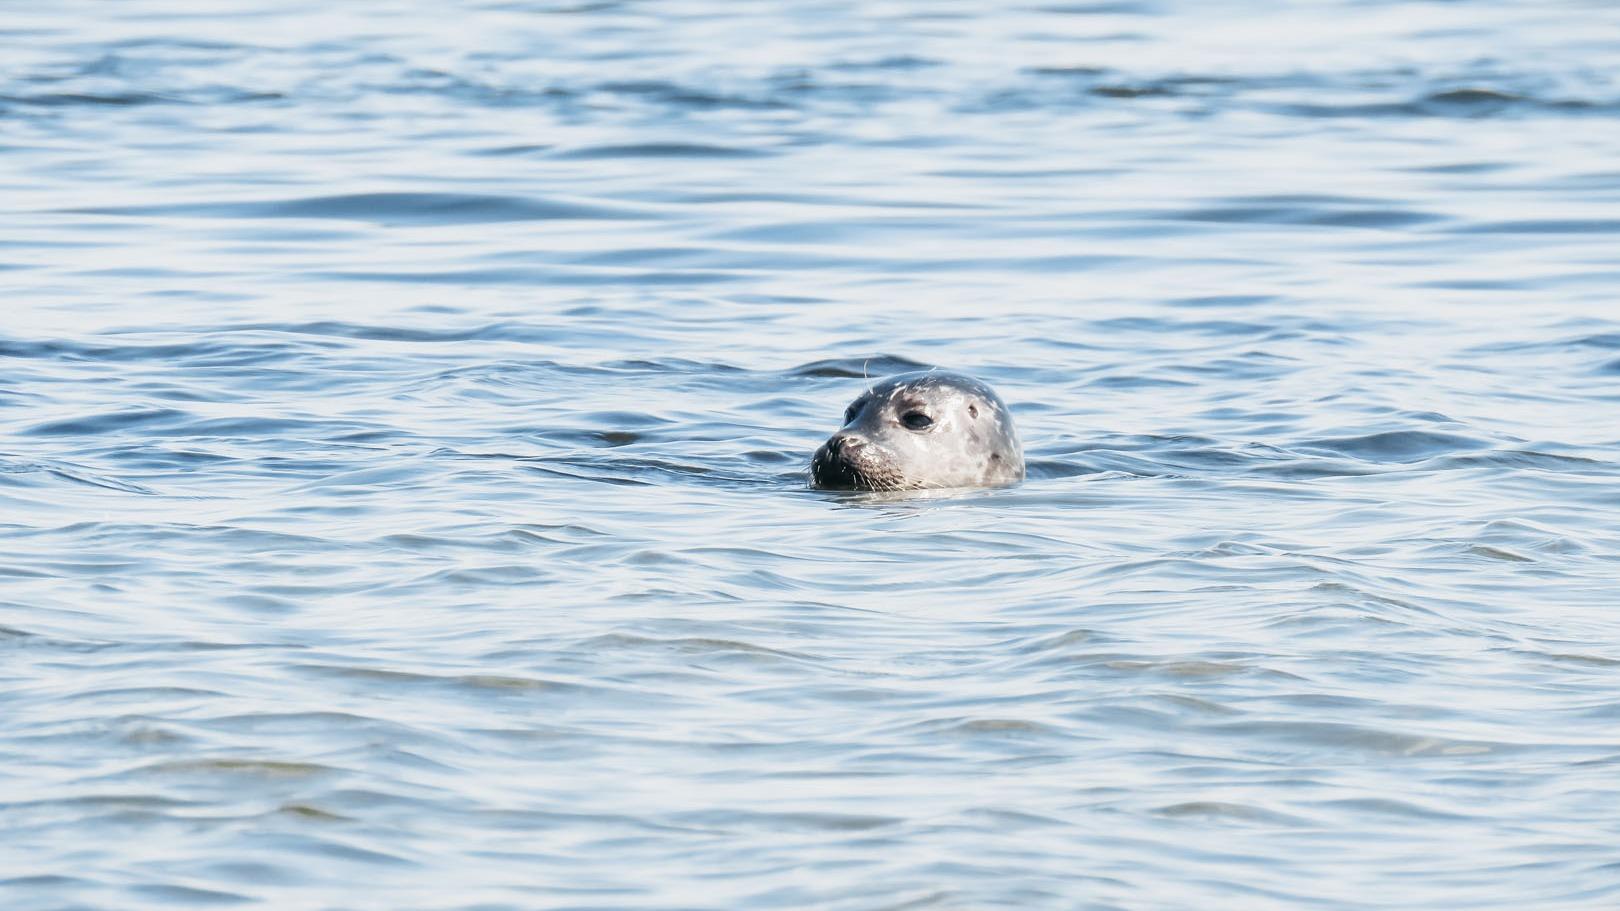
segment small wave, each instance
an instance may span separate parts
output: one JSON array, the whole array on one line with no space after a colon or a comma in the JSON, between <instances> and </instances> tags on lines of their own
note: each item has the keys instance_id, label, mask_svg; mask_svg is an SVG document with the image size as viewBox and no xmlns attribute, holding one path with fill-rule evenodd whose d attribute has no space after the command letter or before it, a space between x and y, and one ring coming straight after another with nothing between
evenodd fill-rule
<instances>
[{"instance_id":1,"label":"small wave","mask_svg":"<svg viewBox=\"0 0 1620 911\"><path fill-rule=\"evenodd\" d=\"M665 80L635 80L602 83L596 87L597 91L646 99L671 106L700 109L785 109L792 106L775 97L757 97L707 90Z\"/></svg>"},{"instance_id":2,"label":"small wave","mask_svg":"<svg viewBox=\"0 0 1620 911\"><path fill-rule=\"evenodd\" d=\"M523 343L538 343L550 340L555 333L539 325L517 322L501 322L461 328L437 329L422 329L396 325L383 325L328 320L302 323L243 323L210 330L220 332L268 332L296 335L322 336L361 340L424 343L441 343L475 341L499 341Z\"/></svg>"},{"instance_id":3,"label":"small wave","mask_svg":"<svg viewBox=\"0 0 1620 911\"><path fill-rule=\"evenodd\" d=\"M173 409L145 409L111 412L80 418L51 421L28 428L23 432L28 435L60 436L71 435L91 435L113 432L135 427L167 424L171 425L192 417L186 412Z\"/></svg>"},{"instance_id":4,"label":"small wave","mask_svg":"<svg viewBox=\"0 0 1620 911\"><path fill-rule=\"evenodd\" d=\"M928 369L931 365L899 356L879 355L869 358L843 358L819 360L791 368L783 372L785 376L859 378L876 378L897 373Z\"/></svg>"},{"instance_id":5,"label":"small wave","mask_svg":"<svg viewBox=\"0 0 1620 911\"><path fill-rule=\"evenodd\" d=\"M1300 225L1317 227L1387 229L1409 227L1443 220L1443 216L1393 206L1376 208L1355 204L1323 204L1301 199L1283 204L1235 200L1234 204L1181 211L1164 216L1170 219L1196 222Z\"/></svg>"},{"instance_id":6,"label":"small wave","mask_svg":"<svg viewBox=\"0 0 1620 911\"><path fill-rule=\"evenodd\" d=\"M1210 731L1242 738L1255 738L1275 742L1290 742L1311 750L1333 752L1348 750L1386 756L1451 756L1496 754L1523 749L1517 745L1479 741L1467 741L1380 729L1348 723L1309 721L1239 721L1218 723L1210 726Z\"/></svg>"},{"instance_id":7,"label":"small wave","mask_svg":"<svg viewBox=\"0 0 1620 911\"><path fill-rule=\"evenodd\" d=\"M1489 88L1462 88L1428 92L1405 100L1393 101L1332 103L1304 102L1270 106L1272 110L1293 115L1318 118L1363 117L1483 118L1514 114L1573 114L1607 112L1615 105L1575 99L1550 99Z\"/></svg>"},{"instance_id":8,"label":"small wave","mask_svg":"<svg viewBox=\"0 0 1620 911\"><path fill-rule=\"evenodd\" d=\"M168 883L164 884L141 884L128 887L132 893L161 903L166 907L211 906L258 903L258 898L247 894Z\"/></svg>"},{"instance_id":9,"label":"small wave","mask_svg":"<svg viewBox=\"0 0 1620 911\"><path fill-rule=\"evenodd\" d=\"M366 682L381 682L393 688L418 687L444 688L469 692L537 692L577 694L595 692L608 692L607 688L537 678L487 673L444 675L361 667L307 664L293 666L293 669L322 676Z\"/></svg>"},{"instance_id":10,"label":"small wave","mask_svg":"<svg viewBox=\"0 0 1620 911\"><path fill-rule=\"evenodd\" d=\"M286 356L292 353L292 347L283 342L272 342L246 345L228 344L217 341L191 341L183 343L129 344L93 343L59 339L29 340L0 338L0 357L81 361L133 362L146 361L166 364L207 362L215 366L244 365ZM196 334L199 339L210 337L221 331L230 331L231 326L199 330Z\"/></svg>"},{"instance_id":11,"label":"small wave","mask_svg":"<svg viewBox=\"0 0 1620 911\"><path fill-rule=\"evenodd\" d=\"M1357 436L1321 438L1298 444L1301 449L1326 451L1370 462L1415 462L1463 451L1490 449L1493 444L1484 440L1466 436L1429 431L1408 430L1380 432Z\"/></svg>"},{"instance_id":12,"label":"small wave","mask_svg":"<svg viewBox=\"0 0 1620 911\"><path fill-rule=\"evenodd\" d=\"M1461 233L1509 234L1611 234L1620 232L1620 219L1594 218L1578 219L1523 219L1475 223L1462 225L1457 230Z\"/></svg>"},{"instance_id":13,"label":"small wave","mask_svg":"<svg viewBox=\"0 0 1620 911\"><path fill-rule=\"evenodd\" d=\"M537 200L514 196L432 192L373 192L281 200L266 200L217 203L187 203L69 210L89 214L128 216L143 215L254 219L273 218L326 219L369 222L381 225L438 225L536 221L624 219L644 218L648 215L625 208L575 202Z\"/></svg>"},{"instance_id":14,"label":"small wave","mask_svg":"<svg viewBox=\"0 0 1620 911\"><path fill-rule=\"evenodd\" d=\"M659 143L614 144L585 146L554 154L552 158L559 160L592 160L624 158L719 159L730 159L767 157L772 153L762 150L713 144L667 142Z\"/></svg>"},{"instance_id":15,"label":"small wave","mask_svg":"<svg viewBox=\"0 0 1620 911\"><path fill-rule=\"evenodd\" d=\"M1213 821L1288 826L1302 826L1311 825L1310 821L1300 817L1246 804L1218 801L1190 801L1161 807L1153 811L1159 815L1172 818L1196 818Z\"/></svg>"}]
</instances>

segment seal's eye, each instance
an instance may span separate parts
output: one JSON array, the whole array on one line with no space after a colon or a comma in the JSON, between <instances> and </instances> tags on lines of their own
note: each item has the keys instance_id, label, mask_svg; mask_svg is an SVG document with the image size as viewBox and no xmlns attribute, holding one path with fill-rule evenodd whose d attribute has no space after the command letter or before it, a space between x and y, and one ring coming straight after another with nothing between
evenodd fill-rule
<instances>
[{"instance_id":1,"label":"seal's eye","mask_svg":"<svg viewBox=\"0 0 1620 911\"><path fill-rule=\"evenodd\" d=\"M905 414L901 419L902 423L909 429L919 431L927 428L934 423L932 418L921 412L913 411Z\"/></svg>"},{"instance_id":2,"label":"seal's eye","mask_svg":"<svg viewBox=\"0 0 1620 911\"><path fill-rule=\"evenodd\" d=\"M844 417L844 423L848 425L861 412L864 400L858 400L847 407Z\"/></svg>"}]
</instances>

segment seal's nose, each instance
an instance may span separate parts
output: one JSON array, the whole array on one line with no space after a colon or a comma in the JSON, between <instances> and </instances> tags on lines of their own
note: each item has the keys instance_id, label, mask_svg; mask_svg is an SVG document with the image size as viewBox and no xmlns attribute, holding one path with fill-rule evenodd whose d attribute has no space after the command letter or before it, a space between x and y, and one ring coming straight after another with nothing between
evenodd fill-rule
<instances>
[{"instance_id":1,"label":"seal's nose","mask_svg":"<svg viewBox=\"0 0 1620 911\"><path fill-rule=\"evenodd\" d=\"M830 456L841 456L855 453L865 446L865 442L851 435L843 433L836 433L826 443Z\"/></svg>"},{"instance_id":2,"label":"seal's nose","mask_svg":"<svg viewBox=\"0 0 1620 911\"><path fill-rule=\"evenodd\" d=\"M833 435L816 451L811 462L811 475L814 486L830 489L857 489L863 486L861 464L868 460L863 455L870 444L858 436L840 431Z\"/></svg>"}]
</instances>

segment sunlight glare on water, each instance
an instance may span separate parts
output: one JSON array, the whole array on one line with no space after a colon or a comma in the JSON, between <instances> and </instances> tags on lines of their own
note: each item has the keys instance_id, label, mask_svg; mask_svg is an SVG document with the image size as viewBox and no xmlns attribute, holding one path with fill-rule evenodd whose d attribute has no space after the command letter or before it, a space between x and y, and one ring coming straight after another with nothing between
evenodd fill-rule
<instances>
[{"instance_id":1,"label":"sunlight glare on water","mask_svg":"<svg viewBox=\"0 0 1620 911\"><path fill-rule=\"evenodd\" d=\"M508 2L267 5L67 0L6 13L0 103L8 219L0 235L0 906L41 911L258 905L278 909L1609 908L1620 898L1618 426L1620 91L1612 61L1620 12L1601 2L1031 2ZM1012 489L900 498L809 490L806 462L869 378L939 365L991 382L1016 415L1030 478Z\"/></svg>"}]
</instances>

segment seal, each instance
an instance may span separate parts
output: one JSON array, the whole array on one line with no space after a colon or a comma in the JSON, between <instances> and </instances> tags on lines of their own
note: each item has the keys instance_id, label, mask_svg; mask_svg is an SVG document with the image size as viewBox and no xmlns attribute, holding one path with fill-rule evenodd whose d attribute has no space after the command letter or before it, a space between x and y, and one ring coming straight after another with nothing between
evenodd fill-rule
<instances>
[{"instance_id":1,"label":"seal","mask_svg":"<svg viewBox=\"0 0 1620 911\"><path fill-rule=\"evenodd\" d=\"M1026 475L1022 451L1008 408L991 387L970 376L942 371L922 371L896 375L883 379L854 400L845 412L843 426L813 453L810 469L812 484L816 488L884 491L1003 486L1019 483Z\"/></svg>"}]
</instances>

